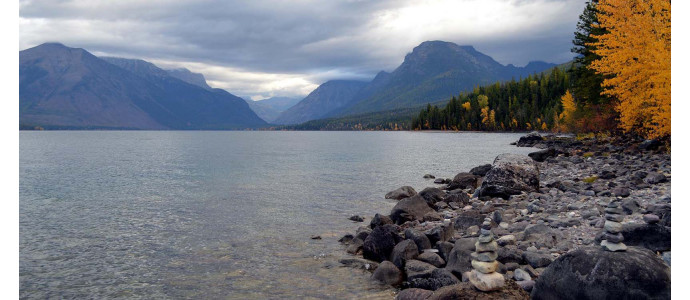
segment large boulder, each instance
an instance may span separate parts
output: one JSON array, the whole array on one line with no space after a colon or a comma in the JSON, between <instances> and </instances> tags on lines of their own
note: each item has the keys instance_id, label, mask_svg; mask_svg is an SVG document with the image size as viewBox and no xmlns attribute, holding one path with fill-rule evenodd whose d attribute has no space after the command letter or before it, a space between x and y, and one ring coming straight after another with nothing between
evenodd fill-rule
<instances>
[{"instance_id":1,"label":"large boulder","mask_svg":"<svg viewBox=\"0 0 690 300\"><path fill-rule=\"evenodd\" d=\"M485 218L485 215L482 215L479 211L475 210L470 210L462 213L455 219L454 224L454 228L458 231L464 231L470 227L475 225L480 226L483 222Z\"/></svg>"},{"instance_id":2,"label":"large boulder","mask_svg":"<svg viewBox=\"0 0 690 300\"><path fill-rule=\"evenodd\" d=\"M477 186L478 178L479 176L474 175L470 173L463 172L456 175L448 186L448 190L460 189L464 189L468 188L475 189Z\"/></svg>"},{"instance_id":3,"label":"large boulder","mask_svg":"<svg viewBox=\"0 0 690 300\"><path fill-rule=\"evenodd\" d=\"M406 239L412 240L417 245L418 249L419 252L423 252L425 249L429 249L433 246L432 245L427 235L412 228L407 228L409 229L406 229L404 234Z\"/></svg>"},{"instance_id":4,"label":"large boulder","mask_svg":"<svg viewBox=\"0 0 690 300\"><path fill-rule=\"evenodd\" d=\"M363 250L363 258L379 262L389 259L391 253L396 245L401 239L397 233L397 226L388 224L387 225L377 226L367 237L363 244L362 250Z\"/></svg>"},{"instance_id":5,"label":"large boulder","mask_svg":"<svg viewBox=\"0 0 690 300\"><path fill-rule=\"evenodd\" d=\"M471 169L469 173L473 174L474 175L482 177L486 175L491 168L491 164L487 164L479 166L478 166Z\"/></svg>"},{"instance_id":6,"label":"large boulder","mask_svg":"<svg viewBox=\"0 0 690 300\"><path fill-rule=\"evenodd\" d=\"M383 261L375 270L372 275L372 279L380 283L387 285L391 285L395 286L401 284L403 280L403 275L401 271L392 263L388 261Z\"/></svg>"},{"instance_id":7,"label":"large boulder","mask_svg":"<svg viewBox=\"0 0 690 300\"><path fill-rule=\"evenodd\" d=\"M370 228L374 229L376 227L382 225L388 224L392 224L394 223L390 218L390 217L383 215L377 213L372 219L370 223Z\"/></svg>"},{"instance_id":8,"label":"large boulder","mask_svg":"<svg viewBox=\"0 0 690 300\"><path fill-rule=\"evenodd\" d=\"M406 198L411 197L417 194L417 192L412 187L408 186L403 186L395 190L388 192L385 196L386 199L393 199L398 200Z\"/></svg>"},{"instance_id":9,"label":"large boulder","mask_svg":"<svg viewBox=\"0 0 690 300\"><path fill-rule=\"evenodd\" d=\"M414 196L401 200L395 205L391 211L390 216L392 220L398 224L401 224L407 221L412 221L417 220L422 221L424 216L425 215L430 212L435 212L435 210L430 207L427 202L422 196L418 195L414 195Z\"/></svg>"},{"instance_id":10,"label":"large boulder","mask_svg":"<svg viewBox=\"0 0 690 300\"><path fill-rule=\"evenodd\" d=\"M409 280L409 286L413 288L417 288L434 291L446 286L461 283L452 273L445 269L434 269L431 273L429 277L424 278L420 277L414 278Z\"/></svg>"},{"instance_id":11,"label":"large boulder","mask_svg":"<svg viewBox=\"0 0 690 300\"><path fill-rule=\"evenodd\" d=\"M546 149L530 153L527 155L530 157L535 161L540 162L544 162L547 158L556 156L556 150L553 148L550 148Z\"/></svg>"},{"instance_id":12,"label":"large boulder","mask_svg":"<svg viewBox=\"0 0 690 300\"><path fill-rule=\"evenodd\" d=\"M539 277L531 293L531 299L671 299L671 276L670 269L653 252L643 248L629 247L627 251L621 252L604 251L599 247L585 247L563 254L549 266Z\"/></svg>"},{"instance_id":13,"label":"large boulder","mask_svg":"<svg viewBox=\"0 0 690 300\"><path fill-rule=\"evenodd\" d=\"M527 156L515 154L500 154L494 161L492 168L485 177L480 188L479 195L484 196L500 197L506 199L512 195L516 195L525 192L536 192L539 188L539 171L535 162Z\"/></svg>"},{"instance_id":14,"label":"large boulder","mask_svg":"<svg viewBox=\"0 0 690 300\"><path fill-rule=\"evenodd\" d=\"M463 273L472 270L471 259L471 254L475 249L476 238L461 238L456 241L453 248L448 255L446 267L450 271L457 277L461 278Z\"/></svg>"},{"instance_id":15,"label":"large boulder","mask_svg":"<svg viewBox=\"0 0 690 300\"><path fill-rule=\"evenodd\" d=\"M432 207L436 203L443 200L446 196L444 192L441 190L437 188L431 187L427 187L418 194L423 197L426 201L429 206Z\"/></svg>"},{"instance_id":16,"label":"large boulder","mask_svg":"<svg viewBox=\"0 0 690 300\"><path fill-rule=\"evenodd\" d=\"M410 240L403 240L396 245L392 251L390 258L390 261L399 268L404 268L406 261L410 259L415 259L419 254L417 246L414 241Z\"/></svg>"},{"instance_id":17,"label":"large boulder","mask_svg":"<svg viewBox=\"0 0 690 300\"><path fill-rule=\"evenodd\" d=\"M544 139L539 133L535 131L528 134L522 137L520 137L516 144L519 147L531 147L538 143L543 141Z\"/></svg>"},{"instance_id":18,"label":"large boulder","mask_svg":"<svg viewBox=\"0 0 690 300\"><path fill-rule=\"evenodd\" d=\"M624 243L628 246L638 246L646 248L656 252L671 251L671 228L662 225L654 224L656 225L642 224L625 224L622 233L624 237Z\"/></svg>"}]
</instances>

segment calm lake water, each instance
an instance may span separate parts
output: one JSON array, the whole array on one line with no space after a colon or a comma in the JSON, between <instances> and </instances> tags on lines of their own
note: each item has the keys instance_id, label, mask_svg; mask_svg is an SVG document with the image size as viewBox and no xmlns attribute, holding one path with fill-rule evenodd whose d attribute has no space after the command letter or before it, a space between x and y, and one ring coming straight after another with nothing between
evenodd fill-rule
<instances>
[{"instance_id":1,"label":"calm lake water","mask_svg":"<svg viewBox=\"0 0 690 300\"><path fill-rule=\"evenodd\" d=\"M373 213L390 211L395 202L383 198L385 193L402 185L410 185L419 190L435 184L421 177L426 173L446 178L492 160L500 153L529 153L532 149L510 146L521 134L484 133L352 132L180 132L100 131L22 132L19 141L19 256L20 298L226 298L237 299L332 298L392 298L393 291L370 284L368 272L338 266L337 260L346 255L337 238L361 225L347 219L354 214L365 216L367 225ZM311 240L310 235L321 235L323 240Z\"/></svg>"}]
</instances>

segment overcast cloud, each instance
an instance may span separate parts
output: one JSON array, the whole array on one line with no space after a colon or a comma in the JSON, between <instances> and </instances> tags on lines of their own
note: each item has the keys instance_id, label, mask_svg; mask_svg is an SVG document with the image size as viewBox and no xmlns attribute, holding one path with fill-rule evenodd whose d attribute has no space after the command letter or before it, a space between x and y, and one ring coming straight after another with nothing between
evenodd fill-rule
<instances>
[{"instance_id":1,"label":"overcast cloud","mask_svg":"<svg viewBox=\"0 0 690 300\"><path fill-rule=\"evenodd\" d=\"M392 71L415 46L426 40L441 40L472 46L502 63L521 66L533 60L561 63L573 58L570 52L573 33L579 15L584 7L584 0L457 0L411 1L398 0L296 1L138 0L20 0L19 47L25 49L46 42L60 42L71 47L82 47L95 54L145 59L165 68L183 67L205 74L211 86L223 88L237 95L259 99L272 96L304 96L324 81L332 79L354 79L369 80L380 70Z\"/></svg>"}]
</instances>

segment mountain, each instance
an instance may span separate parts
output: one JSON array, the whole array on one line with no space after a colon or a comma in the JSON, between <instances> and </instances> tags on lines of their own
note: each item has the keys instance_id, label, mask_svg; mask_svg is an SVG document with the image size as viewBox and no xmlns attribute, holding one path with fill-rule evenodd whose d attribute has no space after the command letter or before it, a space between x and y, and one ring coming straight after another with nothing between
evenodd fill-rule
<instances>
[{"instance_id":1,"label":"mountain","mask_svg":"<svg viewBox=\"0 0 690 300\"><path fill-rule=\"evenodd\" d=\"M166 70L169 75L191 84L201 87L207 90L212 90L213 88L208 85L205 78L203 74L191 72L191 71L185 68L174 69Z\"/></svg>"},{"instance_id":2,"label":"mountain","mask_svg":"<svg viewBox=\"0 0 690 300\"><path fill-rule=\"evenodd\" d=\"M290 108L300 101L302 98L280 97L273 97L267 99L256 101L245 99L248 104L253 111L260 117L268 123L272 123L281 113Z\"/></svg>"},{"instance_id":3,"label":"mountain","mask_svg":"<svg viewBox=\"0 0 690 300\"><path fill-rule=\"evenodd\" d=\"M331 80L321 85L298 103L280 115L273 123L278 124L295 124L317 119L321 118L330 112L345 106L349 104L361 89L367 85L366 82L347 80Z\"/></svg>"},{"instance_id":4,"label":"mountain","mask_svg":"<svg viewBox=\"0 0 690 300\"><path fill-rule=\"evenodd\" d=\"M19 52L19 119L21 127L34 126L51 128L158 129L237 129L267 125L249 107L242 99L222 90L208 90L171 76L168 72L142 60L110 58L98 58L84 49L70 48L58 43L47 43Z\"/></svg>"},{"instance_id":5,"label":"mountain","mask_svg":"<svg viewBox=\"0 0 690 300\"><path fill-rule=\"evenodd\" d=\"M531 62L526 67L505 66L470 46L460 46L453 43L441 41L427 41L414 48L412 52L407 54L402 64L383 79L378 82L372 81L368 94L358 95L356 99L349 105L332 114L339 116L415 106L421 104L442 100L464 91L471 91L474 87L526 76L554 67L555 64L540 62Z\"/></svg>"}]
</instances>

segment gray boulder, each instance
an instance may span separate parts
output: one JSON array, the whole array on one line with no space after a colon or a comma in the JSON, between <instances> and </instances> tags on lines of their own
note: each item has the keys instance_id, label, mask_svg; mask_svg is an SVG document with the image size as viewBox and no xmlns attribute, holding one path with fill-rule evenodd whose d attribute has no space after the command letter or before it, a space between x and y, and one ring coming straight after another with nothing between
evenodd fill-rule
<instances>
[{"instance_id":1,"label":"gray boulder","mask_svg":"<svg viewBox=\"0 0 690 300\"><path fill-rule=\"evenodd\" d=\"M421 252L425 250L425 249L429 249L433 247L428 237L423 233L411 228L408 228L405 232L405 238L414 241L418 248L418 251Z\"/></svg>"},{"instance_id":2,"label":"gray boulder","mask_svg":"<svg viewBox=\"0 0 690 300\"><path fill-rule=\"evenodd\" d=\"M397 226L388 224L388 225L377 226L367 237L363 244L362 250L363 250L363 258L379 262L388 259L395 246L401 238L397 234Z\"/></svg>"},{"instance_id":3,"label":"gray boulder","mask_svg":"<svg viewBox=\"0 0 690 300\"><path fill-rule=\"evenodd\" d=\"M475 189L477 186L478 178L479 176L474 175L470 173L463 172L456 175L453 179L448 186L448 190L460 189L464 189L468 188Z\"/></svg>"},{"instance_id":4,"label":"gray boulder","mask_svg":"<svg viewBox=\"0 0 690 300\"><path fill-rule=\"evenodd\" d=\"M535 192L539 190L539 171L537 166L533 160L527 156L514 154L500 154L494 161L492 168L487 174L480 188L479 195L484 196L500 197L506 199L512 195L516 195L525 192Z\"/></svg>"},{"instance_id":5,"label":"gray boulder","mask_svg":"<svg viewBox=\"0 0 690 300\"><path fill-rule=\"evenodd\" d=\"M411 240L403 240L396 245L392 251L390 258L390 261L399 268L403 268L405 266L405 262L408 260L417 258L419 254L416 244Z\"/></svg>"},{"instance_id":6,"label":"gray boulder","mask_svg":"<svg viewBox=\"0 0 690 300\"><path fill-rule=\"evenodd\" d=\"M401 271L392 263L388 261L383 261L375 270L372 275L372 279L382 284L395 286L401 284L403 280L403 275Z\"/></svg>"},{"instance_id":7,"label":"gray boulder","mask_svg":"<svg viewBox=\"0 0 690 300\"><path fill-rule=\"evenodd\" d=\"M417 192L412 187L408 186L403 186L395 190L388 192L385 196L386 199L393 199L398 200L406 198L411 197L417 194Z\"/></svg>"},{"instance_id":8,"label":"gray boulder","mask_svg":"<svg viewBox=\"0 0 690 300\"><path fill-rule=\"evenodd\" d=\"M409 280L409 286L413 288L417 288L434 291L446 286L461 283L452 273L445 269L434 269L431 273L429 277L425 278L420 277L414 278Z\"/></svg>"},{"instance_id":9,"label":"gray boulder","mask_svg":"<svg viewBox=\"0 0 690 300\"><path fill-rule=\"evenodd\" d=\"M429 206L432 207L436 203L443 200L445 197L445 193L441 190L437 188L431 187L427 187L418 194L423 197L426 201Z\"/></svg>"},{"instance_id":10,"label":"gray boulder","mask_svg":"<svg viewBox=\"0 0 690 300\"><path fill-rule=\"evenodd\" d=\"M401 224L407 221L412 221L417 220L422 221L425 214L436 211L430 207L427 202L422 196L418 195L414 195L414 196L400 200L392 209L390 215L391 219L398 224Z\"/></svg>"},{"instance_id":11,"label":"gray boulder","mask_svg":"<svg viewBox=\"0 0 690 300\"><path fill-rule=\"evenodd\" d=\"M478 166L471 169L469 173L473 174L474 175L482 177L486 175L489 171L491 168L491 164L486 164L484 165Z\"/></svg>"},{"instance_id":12,"label":"gray boulder","mask_svg":"<svg viewBox=\"0 0 690 300\"><path fill-rule=\"evenodd\" d=\"M635 247L628 247L627 251L621 252L603 251L600 246L582 248L566 253L553 262L539 277L532 291L531 296L534 300L548 299L671 299L671 276L670 269L653 252L646 249Z\"/></svg>"}]
</instances>

